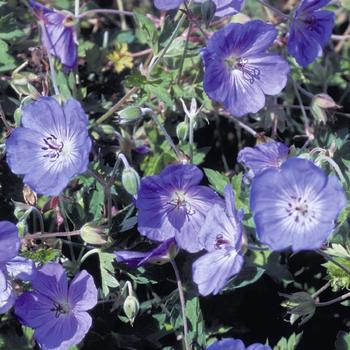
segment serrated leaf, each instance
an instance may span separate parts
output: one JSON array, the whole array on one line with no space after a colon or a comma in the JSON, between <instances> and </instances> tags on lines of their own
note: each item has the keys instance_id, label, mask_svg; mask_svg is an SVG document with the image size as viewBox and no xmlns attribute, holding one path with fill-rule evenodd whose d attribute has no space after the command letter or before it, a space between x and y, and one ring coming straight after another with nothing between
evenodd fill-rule
<instances>
[{"instance_id":1,"label":"serrated leaf","mask_svg":"<svg viewBox=\"0 0 350 350\"><path fill-rule=\"evenodd\" d=\"M297 334L293 333L288 339L284 337L280 339L276 346L272 349L275 350L295 350L297 346L301 339L302 333Z\"/></svg>"},{"instance_id":2,"label":"serrated leaf","mask_svg":"<svg viewBox=\"0 0 350 350\"><path fill-rule=\"evenodd\" d=\"M158 38L158 33L154 23L149 18L142 14L135 12L134 13L134 18L136 23L137 31L138 36L141 42L150 45L154 52L154 54L156 54L158 50L158 42L157 44Z\"/></svg>"},{"instance_id":3,"label":"serrated leaf","mask_svg":"<svg viewBox=\"0 0 350 350\"><path fill-rule=\"evenodd\" d=\"M203 318L202 313L200 308L199 299L198 297L194 297L191 299L186 301L186 315L189 321L190 326L188 336L188 340L189 344L195 343L199 345L201 348L205 348L206 346L205 327Z\"/></svg>"},{"instance_id":4,"label":"serrated leaf","mask_svg":"<svg viewBox=\"0 0 350 350\"><path fill-rule=\"evenodd\" d=\"M219 172L208 168L204 168L204 171L209 181L211 187L215 190L221 194L223 195L225 186L229 183L229 181L227 177Z\"/></svg>"},{"instance_id":5,"label":"serrated leaf","mask_svg":"<svg viewBox=\"0 0 350 350\"><path fill-rule=\"evenodd\" d=\"M102 293L103 297L107 297L109 293L109 289L111 288L115 288L119 286L119 283L114 276L115 274L115 270L113 264L115 260L115 255L110 253L100 251L98 252L100 264L101 280Z\"/></svg>"},{"instance_id":6,"label":"serrated leaf","mask_svg":"<svg viewBox=\"0 0 350 350\"><path fill-rule=\"evenodd\" d=\"M327 269L327 272L328 278L331 282L332 289L336 291L342 289L350 289L350 275L342 269L330 261L327 262L321 265ZM334 258L338 263L350 269L350 261L349 259L341 258Z\"/></svg>"},{"instance_id":7,"label":"serrated leaf","mask_svg":"<svg viewBox=\"0 0 350 350\"><path fill-rule=\"evenodd\" d=\"M93 192L90 202L89 211L93 216L93 221L97 221L98 220L102 217L105 198L105 193L104 188L101 184L97 182L96 184L96 188Z\"/></svg>"}]
</instances>

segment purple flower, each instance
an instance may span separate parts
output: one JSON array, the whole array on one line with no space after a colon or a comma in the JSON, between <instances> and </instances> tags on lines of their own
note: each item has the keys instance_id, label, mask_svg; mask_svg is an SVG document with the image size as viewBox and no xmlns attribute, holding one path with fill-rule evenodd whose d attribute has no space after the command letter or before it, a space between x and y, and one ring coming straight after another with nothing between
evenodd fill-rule
<instances>
[{"instance_id":1,"label":"purple flower","mask_svg":"<svg viewBox=\"0 0 350 350\"><path fill-rule=\"evenodd\" d=\"M36 15L39 19L42 31L42 38L43 44L50 54L58 58L67 69L72 69L76 65L77 59L76 34L74 24L74 15L67 11L59 11L52 9L50 9L35 1L29 1L34 10Z\"/></svg>"},{"instance_id":2,"label":"purple flower","mask_svg":"<svg viewBox=\"0 0 350 350\"><path fill-rule=\"evenodd\" d=\"M346 205L346 197L343 189L336 176L327 176L324 171L308 160L293 157L285 161L279 170L268 169L253 178L251 187L250 202L251 209L253 213L257 234L261 242L268 245L273 250L281 250L291 247L293 251L318 249L332 232L335 222L339 213Z\"/></svg>"},{"instance_id":3,"label":"purple flower","mask_svg":"<svg viewBox=\"0 0 350 350\"><path fill-rule=\"evenodd\" d=\"M206 349L209 350L271 350L271 347L269 346L256 343L251 345L246 348L244 344L241 340L237 340L232 338L227 338L222 340L221 340L211 345Z\"/></svg>"},{"instance_id":4,"label":"purple flower","mask_svg":"<svg viewBox=\"0 0 350 350\"><path fill-rule=\"evenodd\" d=\"M32 282L33 292L25 292L18 298L15 304L15 313L23 325L36 329L33 336L43 350L64 350L81 342L91 326L92 320L90 316L86 311L92 309L97 303L97 291L92 276L83 270L72 280L69 286L67 278L64 269L60 264L54 263L48 263L41 268Z\"/></svg>"},{"instance_id":5,"label":"purple flower","mask_svg":"<svg viewBox=\"0 0 350 350\"><path fill-rule=\"evenodd\" d=\"M274 27L259 20L254 20L244 24L234 23L229 24L212 35L205 48L201 52L205 70L204 77L204 89L208 96L215 101L222 103L227 111L238 117L250 113L256 113L265 106L265 95L278 95L286 85L289 67L286 61L278 55L266 52L268 48L272 45L276 37L277 33Z\"/></svg>"},{"instance_id":6,"label":"purple flower","mask_svg":"<svg viewBox=\"0 0 350 350\"><path fill-rule=\"evenodd\" d=\"M35 272L33 261L17 256L20 244L17 227L13 223L6 221L0 221L0 313L5 313L11 308L16 298L16 294L13 289L11 281L17 279L27 281L31 280Z\"/></svg>"},{"instance_id":7,"label":"purple flower","mask_svg":"<svg viewBox=\"0 0 350 350\"><path fill-rule=\"evenodd\" d=\"M266 143L260 144L253 147L246 147L241 150L238 155L237 161L242 164L249 169L248 174L249 179L250 179L259 174L266 169L273 168L278 169L288 157L289 148L285 144L273 141Z\"/></svg>"},{"instance_id":8,"label":"purple flower","mask_svg":"<svg viewBox=\"0 0 350 350\"><path fill-rule=\"evenodd\" d=\"M243 263L243 257L240 252L242 241L242 226L241 221L243 216L243 212L237 212L235 207L234 196L231 185L226 185L225 190L226 211L220 206L216 204L209 212L199 234L199 240L201 244L208 252L195 261L193 265L193 280L198 286L199 291L201 295L217 294L226 284L230 278L241 270Z\"/></svg>"},{"instance_id":9,"label":"purple flower","mask_svg":"<svg viewBox=\"0 0 350 350\"><path fill-rule=\"evenodd\" d=\"M302 0L296 10L294 16L288 40L288 51L290 55L294 57L299 64L304 67L313 62L316 58L322 54L322 47L329 41L332 31L334 25L335 15L333 12L320 9L328 4L331 0Z\"/></svg>"},{"instance_id":10,"label":"purple flower","mask_svg":"<svg viewBox=\"0 0 350 350\"><path fill-rule=\"evenodd\" d=\"M24 175L24 182L32 188L37 193L48 195L58 195L68 184L73 177L86 171L89 160L89 154L91 146L91 141L88 135L87 128L88 119L79 102L74 99L70 99L62 106L52 97L43 97L38 100L25 106L22 111L22 126L14 130L6 143L7 161L13 173Z\"/></svg>"},{"instance_id":11,"label":"purple flower","mask_svg":"<svg viewBox=\"0 0 350 350\"><path fill-rule=\"evenodd\" d=\"M138 215L138 229L142 235L146 236L150 239L161 242L174 237L179 247L191 252L195 252L201 250L202 248L198 241L198 235L206 215L210 208L216 203L221 203L222 201L214 191L207 187L198 185L201 181L203 177L203 173L196 166L187 164L168 165L161 173L160 176L151 176L142 178L141 183L136 202L136 206L139 210Z\"/></svg>"},{"instance_id":12,"label":"purple flower","mask_svg":"<svg viewBox=\"0 0 350 350\"><path fill-rule=\"evenodd\" d=\"M216 9L215 15L219 17L231 16L237 13L242 9L245 0L211 0L215 3ZM157 8L161 10L165 11L177 8L185 1L183 0L155 0L154 3ZM205 0L194 0L199 3Z\"/></svg>"},{"instance_id":13,"label":"purple flower","mask_svg":"<svg viewBox=\"0 0 350 350\"><path fill-rule=\"evenodd\" d=\"M177 248L176 243L174 238L171 238L161 243L158 247L157 247L152 250L147 252L129 251L126 250L122 251L115 251L116 259L118 263L123 263L130 267L134 268L148 264L162 264L168 261L176 254Z\"/></svg>"}]
</instances>

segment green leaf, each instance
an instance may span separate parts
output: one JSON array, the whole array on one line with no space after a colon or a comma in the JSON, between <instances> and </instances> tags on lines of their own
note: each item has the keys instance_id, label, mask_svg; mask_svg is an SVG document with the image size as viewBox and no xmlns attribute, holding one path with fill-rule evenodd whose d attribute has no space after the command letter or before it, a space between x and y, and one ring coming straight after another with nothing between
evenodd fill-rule
<instances>
[{"instance_id":1,"label":"green leaf","mask_svg":"<svg viewBox=\"0 0 350 350\"><path fill-rule=\"evenodd\" d=\"M165 87L159 84L149 84L145 86L145 90L152 95L156 96L158 100L162 101L163 102L168 106L166 107L172 107L173 105L173 101L170 94Z\"/></svg>"},{"instance_id":2,"label":"green leaf","mask_svg":"<svg viewBox=\"0 0 350 350\"><path fill-rule=\"evenodd\" d=\"M2 40L0 40L0 72L4 72L12 70L16 67L14 58L10 55L8 53L8 46L6 42Z\"/></svg>"},{"instance_id":3,"label":"green leaf","mask_svg":"<svg viewBox=\"0 0 350 350\"><path fill-rule=\"evenodd\" d=\"M272 349L275 350L295 350L297 346L301 339L302 333L297 334L293 333L288 339L284 337L280 339L276 346Z\"/></svg>"},{"instance_id":4,"label":"green leaf","mask_svg":"<svg viewBox=\"0 0 350 350\"><path fill-rule=\"evenodd\" d=\"M347 333L343 331L340 331L337 336L335 344L335 350L350 350L350 333Z\"/></svg>"},{"instance_id":5,"label":"green leaf","mask_svg":"<svg viewBox=\"0 0 350 350\"><path fill-rule=\"evenodd\" d=\"M24 36L24 32L22 30L18 29L18 24L14 18L12 13L1 17L0 20L0 39L11 41L17 38L20 38Z\"/></svg>"},{"instance_id":6,"label":"green leaf","mask_svg":"<svg viewBox=\"0 0 350 350\"><path fill-rule=\"evenodd\" d=\"M105 198L105 195L104 188L100 183L96 182L96 188L93 192L90 202L89 213L93 214L93 221L97 221L98 220L102 217Z\"/></svg>"},{"instance_id":7,"label":"green leaf","mask_svg":"<svg viewBox=\"0 0 350 350\"><path fill-rule=\"evenodd\" d=\"M331 285L334 291L337 291L343 289L349 289L350 287L350 278L349 274L339 267L330 261L327 262L321 265L327 269L327 272L328 278L331 282ZM338 257L334 258L338 263L350 269L350 260L345 258L336 258Z\"/></svg>"},{"instance_id":8,"label":"green leaf","mask_svg":"<svg viewBox=\"0 0 350 350\"><path fill-rule=\"evenodd\" d=\"M230 281L225 288L224 291L228 291L239 288L242 288L246 286L254 283L263 275L265 271L263 268L255 266L248 264L246 264L242 269L238 275L232 279Z\"/></svg>"},{"instance_id":9,"label":"green leaf","mask_svg":"<svg viewBox=\"0 0 350 350\"><path fill-rule=\"evenodd\" d=\"M38 250L32 251L23 251L21 255L36 262L38 262L42 264L45 264L51 261L55 261L60 255L60 250L52 248L39 248Z\"/></svg>"},{"instance_id":10,"label":"green leaf","mask_svg":"<svg viewBox=\"0 0 350 350\"><path fill-rule=\"evenodd\" d=\"M208 168L204 168L204 171L209 181L211 187L215 190L221 194L223 194L225 186L229 183L228 178L224 175L217 171Z\"/></svg>"},{"instance_id":11,"label":"green leaf","mask_svg":"<svg viewBox=\"0 0 350 350\"><path fill-rule=\"evenodd\" d=\"M150 45L150 46L154 52L154 54L157 53L158 49L158 42L157 44L158 38L158 33L155 25L152 20L151 20L147 17L146 16L136 12L134 12L134 18L136 22L137 31L137 35L140 41L143 43Z\"/></svg>"},{"instance_id":12,"label":"green leaf","mask_svg":"<svg viewBox=\"0 0 350 350\"><path fill-rule=\"evenodd\" d=\"M346 10L350 10L350 0L341 0L341 4L343 8L344 7Z\"/></svg>"},{"instance_id":13,"label":"green leaf","mask_svg":"<svg viewBox=\"0 0 350 350\"><path fill-rule=\"evenodd\" d=\"M102 293L103 297L107 297L109 293L109 289L111 288L115 288L119 286L119 283L114 276L115 272L114 265L113 267L113 263L115 260L115 255L110 253L100 251L98 252L100 264L101 279Z\"/></svg>"}]
</instances>

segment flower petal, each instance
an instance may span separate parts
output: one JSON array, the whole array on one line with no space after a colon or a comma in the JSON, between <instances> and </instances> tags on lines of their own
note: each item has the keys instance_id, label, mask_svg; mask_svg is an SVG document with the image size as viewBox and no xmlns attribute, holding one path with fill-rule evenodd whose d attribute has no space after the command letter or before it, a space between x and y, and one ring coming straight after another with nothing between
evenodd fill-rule
<instances>
[{"instance_id":1,"label":"flower petal","mask_svg":"<svg viewBox=\"0 0 350 350\"><path fill-rule=\"evenodd\" d=\"M5 263L17 255L20 246L20 242L16 225L8 221L0 221L0 263Z\"/></svg>"},{"instance_id":2,"label":"flower petal","mask_svg":"<svg viewBox=\"0 0 350 350\"><path fill-rule=\"evenodd\" d=\"M34 278L36 273L35 266L34 262L32 260L24 258L24 257L17 256L9 261L6 265L6 269L9 276L14 279L18 279L26 281L30 281Z\"/></svg>"}]
</instances>

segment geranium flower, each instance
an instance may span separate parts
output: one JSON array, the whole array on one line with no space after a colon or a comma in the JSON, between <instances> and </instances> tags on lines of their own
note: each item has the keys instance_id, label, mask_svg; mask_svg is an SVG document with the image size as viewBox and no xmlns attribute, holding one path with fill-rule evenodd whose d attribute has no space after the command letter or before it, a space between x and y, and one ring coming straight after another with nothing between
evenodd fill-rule
<instances>
[{"instance_id":1,"label":"geranium flower","mask_svg":"<svg viewBox=\"0 0 350 350\"><path fill-rule=\"evenodd\" d=\"M211 0L215 3L216 9L215 16L221 17L226 16L231 16L239 12L242 8L244 4L244 0ZM154 3L157 8L161 10L165 11L177 8L185 1L183 0L155 0ZM205 0L194 0L199 3Z\"/></svg>"},{"instance_id":2,"label":"geranium flower","mask_svg":"<svg viewBox=\"0 0 350 350\"><path fill-rule=\"evenodd\" d=\"M22 111L22 126L14 130L6 143L7 161L13 173L24 175L24 182L32 188L37 193L48 195L58 195L75 175L85 172L89 161L89 154L91 146L91 141L88 135L87 128L88 119L79 102L74 99L70 99L62 106L52 97L43 97L38 100L25 106Z\"/></svg>"},{"instance_id":3,"label":"geranium flower","mask_svg":"<svg viewBox=\"0 0 350 350\"><path fill-rule=\"evenodd\" d=\"M206 215L209 210L214 204L222 201L214 191L207 187L198 185L201 181L203 177L202 172L196 166L188 164L177 164L168 166L161 172L160 176L151 176L142 178L139 191L137 195L136 206L139 210L138 215L138 229L141 234L146 236L150 239L161 242L174 237L179 247L191 252L195 252L201 250L202 248L198 241L198 235Z\"/></svg>"},{"instance_id":4,"label":"geranium flower","mask_svg":"<svg viewBox=\"0 0 350 350\"><path fill-rule=\"evenodd\" d=\"M295 58L299 65L304 67L313 62L316 58L322 54L322 47L329 41L335 21L335 15L333 12L320 9L328 4L331 0L302 0L296 10L293 19L289 35L288 44L288 53Z\"/></svg>"},{"instance_id":5,"label":"geranium flower","mask_svg":"<svg viewBox=\"0 0 350 350\"><path fill-rule=\"evenodd\" d=\"M66 350L82 341L92 324L92 320L90 316L86 311L92 309L97 303L97 290L91 275L83 270L72 280L69 286L66 274L63 267L59 264L55 263L48 263L41 268L37 273L32 283L33 291L23 293L17 300L15 304L15 313L23 325L30 327L35 329L34 338L43 350Z\"/></svg>"},{"instance_id":6,"label":"geranium flower","mask_svg":"<svg viewBox=\"0 0 350 350\"><path fill-rule=\"evenodd\" d=\"M17 228L13 223L6 221L0 221L0 313L5 313L11 308L17 296L12 285L12 281L17 279L27 281L31 280L35 273L34 263L31 260L18 256L18 251L20 247L20 241Z\"/></svg>"},{"instance_id":7,"label":"geranium flower","mask_svg":"<svg viewBox=\"0 0 350 350\"><path fill-rule=\"evenodd\" d=\"M211 345L206 349L209 350L271 350L271 347L266 345L255 343L247 347L244 344L241 340L239 340L231 338L227 338L216 342Z\"/></svg>"},{"instance_id":8,"label":"geranium flower","mask_svg":"<svg viewBox=\"0 0 350 350\"><path fill-rule=\"evenodd\" d=\"M273 168L278 169L288 157L289 149L285 144L278 142L273 141L267 143L259 144L253 147L245 147L238 153L237 161L249 169L247 176L250 179L259 174L266 169Z\"/></svg>"},{"instance_id":9,"label":"geranium flower","mask_svg":"<svg viewBox=\"0 0 350 350\"><path fill-rule=\"evenodd\" d=\"M268 48L272 45L277 35L274 27L259 20L254 20L244 24L232 23L214 33L208 41L207 46L201 52L205 70L204 77L204 89L208 96L215 101L222 103L227 111L238 117L250 113L256 113L265 106L265 95L278 95L286 85L289 67L286 61L278 55L266 52Z\"/></svg>"},{"instance_id":10,"label":"geranium flower","mask_svg":"<svg viewBox=\"0 0 350 350\"><path fill-rule=\"evenodd\" d=\"M209 212L199 234L199 238L200 244L209 252L196 260L193 265L193 280L198 286L199 291L201 295L217 294L226 284L230 278L241 270L243 263L243 257L240 251L242 244L242 226L241 221L243 216L243 212L238 212L235 207L234 196L231 185L226 185L225 190L226 211L220 206L216 204Z\"/></svg>"},{"instance_id":11,"label":"geranium flower","mask_svg":"<svg viewBox=\"0 0 350 350\"><path fill-rule=\"evenodd\" d=\"M256 232L261 242L268 245L273 250L282 250L290 247L294 251L318 249L331 234L339 212L346 206L346 197L343 189L336 176L327 176L323 170L308 160L293 157L285 161L279 170L268 169L253 178L251 186L250 205L256 227Z\"/></svg>"},{"instance_id":12,"label":"geranium flower","mask_svg":"<svg viewBox=\"0 0 350 350\"><path fill-rule=\"evenodd\" d=\"M75 22L74 15L67 11L59 11L54 9L50 9L35 1L29 1L34 10L36 15L40 22L42 31L41 35L44 47L48 50L51 55L58 58L67 69L71 69L75 67L77 60L77 52L76 41L77 43L75 28Z\"/></svg>"},{"instance_id":13,"label":"geranium flower","mask_svg":"<svg viewBox=\"0 0 350 350\"><path fill-rule=\"evenodd\" d=\"M123 263L130 267L134 268L148 264L162 264L167 262L176 254L177 250L176 242L174 238L171 238L161 243L159 246L147 252L131 251L123 250L125 251L115 251L116 259L118 263Z\"/></svg>"}]
</instances>

